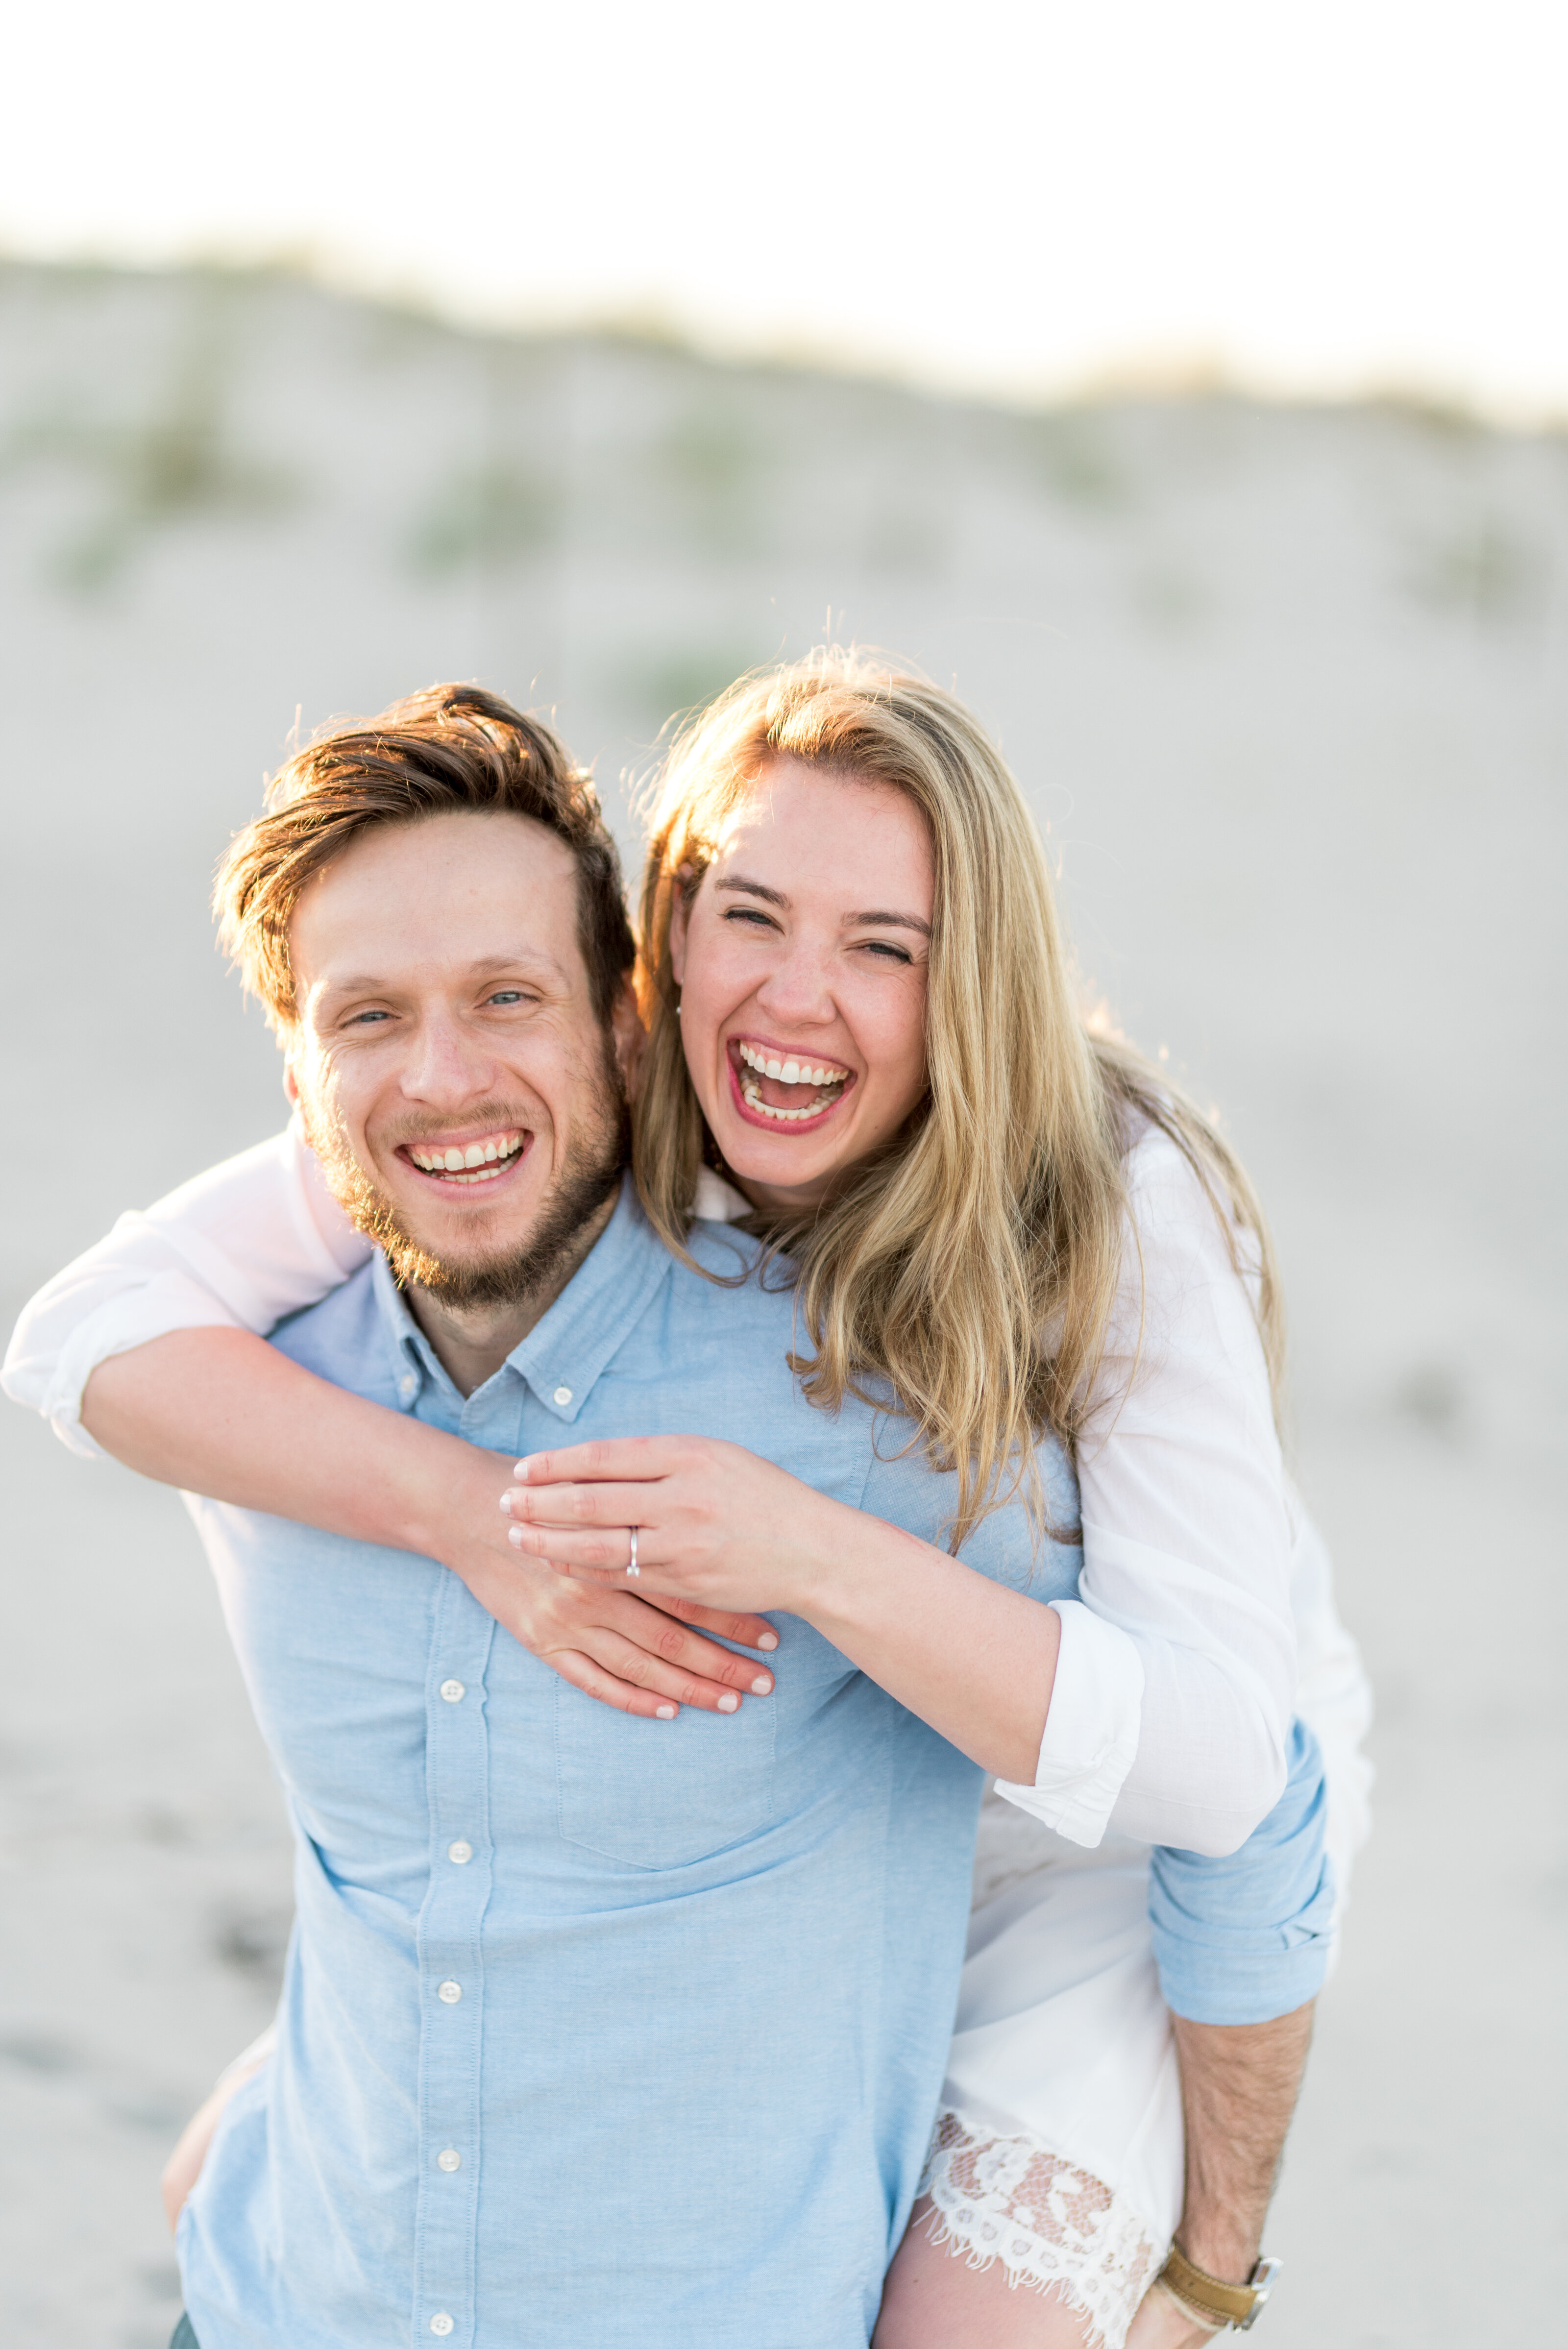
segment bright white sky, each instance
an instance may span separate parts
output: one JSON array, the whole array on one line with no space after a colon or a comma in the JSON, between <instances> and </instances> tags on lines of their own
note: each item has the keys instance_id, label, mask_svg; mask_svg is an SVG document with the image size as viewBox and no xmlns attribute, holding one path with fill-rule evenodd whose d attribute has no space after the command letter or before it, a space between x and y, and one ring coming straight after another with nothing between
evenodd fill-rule
<instances>
[{"instance_id":1,"label":"bright white sky","mask_svg":"<svg viewBox=\"0 0 1568 2349\"><path fill-rule=\"evenodd\" d=\"M302 254L335 281L421 295L459 315L518 321L654 315L720 348L790 350L1007 394L1048 389L1111 369L1211 363L1254 383L1314 390L1415 383L1511 408L1568 410L1568 16L1565 0L916 0L762 7L742 0L558 0L551 9L504 0L54 0L9 14L0 154L0 243L16 252L153 259Z\"/></svg>"}]
</instances>

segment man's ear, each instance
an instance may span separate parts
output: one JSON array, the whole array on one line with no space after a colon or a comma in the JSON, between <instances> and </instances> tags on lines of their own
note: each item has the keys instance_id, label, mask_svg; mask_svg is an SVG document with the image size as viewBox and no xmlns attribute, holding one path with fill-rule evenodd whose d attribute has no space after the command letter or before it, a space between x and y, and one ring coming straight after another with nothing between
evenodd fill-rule
<instances>
[{"instance_id":1,"label":"man's ear","mask_svg":"<svg viewBox=\"0 0 1568 2349\"><path fill-rule=\"evenodd\" d=\"M283 1087L286 1097L292 1107L297 1109L299 1102L299 1088L292 1056L287 1056L285 1061L283 1075Z\"/></svg>"},{"instance_id":2,"label":"man's ear","mask_svg":"<svg viewBox=\"0 0 1568 2349\"><path fill-rule=\"evenodd\" d=\"M632 981L629 977L623 980L611 1009L610 1028L617 1063L629 1090L634 1081L643 1045L646 1040Z\"/></svg>"}]
</instances>

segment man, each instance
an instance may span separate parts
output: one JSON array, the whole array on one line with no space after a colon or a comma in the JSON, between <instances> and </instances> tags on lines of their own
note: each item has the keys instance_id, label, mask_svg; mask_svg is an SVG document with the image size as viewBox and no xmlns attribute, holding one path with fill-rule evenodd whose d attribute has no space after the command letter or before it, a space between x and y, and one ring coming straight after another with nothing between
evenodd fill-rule
<instances>
[{"instance_id":1,"label":"man","mask_svg":"<svg viewBox=\"0 0 1568 2349\"><path fill-rule=\"evenodd\" d=\"M781 1622L775 1693L727 1719L692 1711L655 1734L556 1679L434 1562L226 1506L193 1504L296 1833L298 1918L271 2064L238 2092L181 2231L187 2302L200 2349L356 2349L410 2336L482 2349L732 2343L746 2349L863 2349L916 2184L940 2084L962 1947L979 1772L801 1622ZM665 1254L625 1186L624 1071L637 1036L618 870L590 793L552 735L485 696L445 688L299 755L293 795L235 843L221 889L232 936L284 1035L290 1088L334 1187L379 1244L373 1265L275 1334L279 1351L343 1387L509 1456L596 1434L704 1432L745 1444L823 1490L936 1539L951 1508L947 1483L876 1436L869 1410L813 1411L788 1373L792 1305L776 1288L716 1288ZM1250 2264L1305 2037L1299 2013L1209 2063L1200 2024L1182 2041L1189 2088L1206 2121L1183 2241L1191 2258L1239 2281ZM1044 1601L1070 1590L1075 1553L1037 1562L1017 1520L998 1512L965 1549L969 1564ZM136 1460L107 1361L89 1388L86 1423L110 1448Z\"/></svg>"}]
</instances>

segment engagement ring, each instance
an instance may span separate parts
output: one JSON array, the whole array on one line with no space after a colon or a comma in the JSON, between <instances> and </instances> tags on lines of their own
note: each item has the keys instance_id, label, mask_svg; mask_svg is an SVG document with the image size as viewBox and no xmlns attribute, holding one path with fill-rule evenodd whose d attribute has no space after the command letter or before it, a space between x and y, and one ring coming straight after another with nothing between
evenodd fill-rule
<instances>
[{"instance_id":1,"label":"engagement ring","mask_svg":"<svg viewBox=\"0 0 1568 2349\"><path fill-rule=\"evenodd\" d=\"M630 1549L629 1562L625 1571L628 1579L637 1579L639 1576L640 1570L639 1563L639 1529L634 1526L628 1528Z\"/></svg>"}]
</instances>

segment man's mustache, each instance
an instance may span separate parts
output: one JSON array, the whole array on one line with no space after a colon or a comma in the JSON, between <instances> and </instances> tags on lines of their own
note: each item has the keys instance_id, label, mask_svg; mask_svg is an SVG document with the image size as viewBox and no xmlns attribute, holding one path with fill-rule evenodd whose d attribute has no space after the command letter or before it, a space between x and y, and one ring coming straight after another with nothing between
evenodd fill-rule
<instances>
[{"instance_id":1,"label":"man's mustache","mask_svg":"<svg viewBox=\"0 0 1568 2349\"><path fill-rule=\"evenodd\" d=\"M528 1107L503 1101L485 1102L443 1120L424 1116L399 1119L395 1125L378 1128L365 1136L366 1157L362 1160L337 1108L300 1099L299 1106L307 1141L317 1155L354 1169L365 1184L376 1185L375 1156L451 1136L459 1128L472 1132L510 1129L535 1135L550 1123L541 1115L537 1103Z\"/></svg>"}]
</instances>

